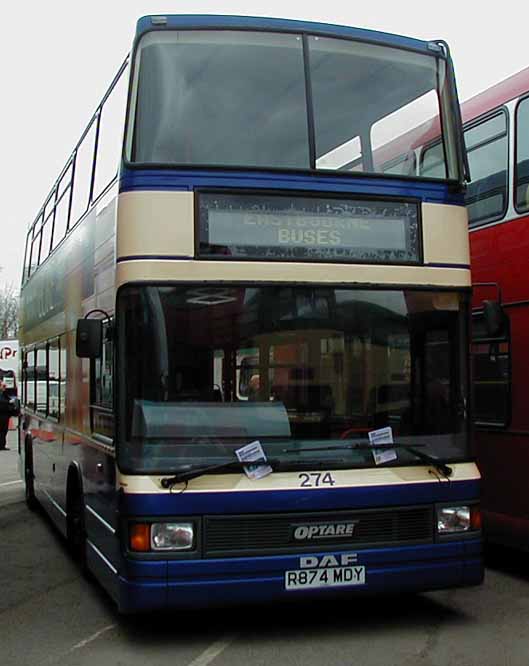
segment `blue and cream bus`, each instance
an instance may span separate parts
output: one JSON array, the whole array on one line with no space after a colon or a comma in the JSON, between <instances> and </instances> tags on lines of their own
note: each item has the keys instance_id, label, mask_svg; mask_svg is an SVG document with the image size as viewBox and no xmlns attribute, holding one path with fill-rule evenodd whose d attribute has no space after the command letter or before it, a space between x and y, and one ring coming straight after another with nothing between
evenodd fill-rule
<instances>
[{"instance_id":1,"label":"blue and cream bus","mask_svg":"<svg viewBox=\"0 0 529 666\"><path fill-rule=\"evenodd\" d=\"M479 584L483 577L479 503L479 476L469 444L468 341L470 281L467 218L463 199L466 165L452 64L447 45L347 27L278 19L202 16L148 16L139 20L134 45L28 231L22 293L23 409L20 434L21 463L29 506L40 503L69 541L73 551L124 611L328 595L427 590ZM421 155L422 145L403 145L408 131L426 123L422 146L442 132L442 149L436 150L436 178L416 175L407 164ZM387 148L399 137L399 154Z\"/></svg>"}]
</instances>

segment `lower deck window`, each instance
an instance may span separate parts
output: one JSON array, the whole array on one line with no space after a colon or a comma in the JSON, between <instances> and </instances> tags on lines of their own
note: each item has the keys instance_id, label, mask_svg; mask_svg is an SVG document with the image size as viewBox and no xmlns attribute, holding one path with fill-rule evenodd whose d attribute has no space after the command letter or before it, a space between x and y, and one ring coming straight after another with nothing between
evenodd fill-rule
<instances>
[{"instance_id":1,"label":"lower deck window","mask_svg":"<svg viewBox=\"0 0 529 666\"><path fill-rule=\"evenodd\" d=\"M476 315L473 321L472 367L473 373L474 407L474 418L477 425L507 426L510 420L511 406L511 367L510 336L507 324L502 335L490 338L487 334L483 315Z\"/></svg>"}]
</instances>

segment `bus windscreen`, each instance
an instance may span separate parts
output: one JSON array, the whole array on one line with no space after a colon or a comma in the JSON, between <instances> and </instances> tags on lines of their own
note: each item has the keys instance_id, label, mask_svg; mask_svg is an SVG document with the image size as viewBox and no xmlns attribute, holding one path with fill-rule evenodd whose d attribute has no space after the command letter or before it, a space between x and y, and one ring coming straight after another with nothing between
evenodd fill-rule
<instances>
[{"instance_id":1,"label":"bus windscreen","mask_svg":"<svg viewBox=\"0 0 529 666\"><path fill-rule=\"evenodd\" d=\"M189 31L150 32L142 38L137 49L126 153L129 163L168 166L223 166L249 168L311 169L357 173L394 173L394 163L399 163L398 174L414 176L415 160L410 158L419 146L441 135L451 144L455 137L445 137L442 132L453 131L451 123L440 123L440 103L448 94L446 63L443 58L392 47L363 43L345 39L245 31ZM440 178L458 179L457 166L446 160L443 150Z\"/></svg>"},{"instance_id":2,"label":"bus windscreen","mask_svg":"<svg viewBox=\"0 0 529 666\"><path fill-rule=\"evenodd\" d=\"M380 291L325 287L222 287L199 284L187 286L130 286L121 290L118 305L118 336L124 347L119 362L120 383L119 450L120 469L138 473L169 473L191 466L229 462L236 449L258 439L269 456L291 469L317 457L330 468L371 467L377 463L368 448L370 431L390 427L394 442L402 445L392 464L416 464L421 461L403 445L420 446L423 452L444 460L459 461L468 458L465 414L467 378L465 354L467 304L464 295L448 292L404 290ZM352 443L340 456L327 448Z\"/></svg>"}]
</instances>

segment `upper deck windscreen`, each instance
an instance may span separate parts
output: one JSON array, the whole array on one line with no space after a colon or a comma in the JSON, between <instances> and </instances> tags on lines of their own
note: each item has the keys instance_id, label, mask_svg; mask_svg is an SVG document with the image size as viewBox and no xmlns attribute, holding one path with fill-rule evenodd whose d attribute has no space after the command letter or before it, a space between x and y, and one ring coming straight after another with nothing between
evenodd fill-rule
<instances>
[{"instance_id":1,"label":"upper deck windscreen","mask_svg":"<svg viewBox=\"0 0 529 666\"><path fill-rule=\"evenodd\" d=\"M423 136L439 135L440 101L446 93L446 73L443 59L397 48L369 44L342 39L282 33L220 30L198 31L169 31L149 32L140 41L136 57L126 156L131 163L177 166L224 166L250 168L313 169L352 172L414 174L414 154L421 139L410 130L428 121ZM456 164L447 164L445 159L443 178L459 179ZM389 144L398 136L404 139L398 143L398 155Z\"/></svg>"}]
</instances>

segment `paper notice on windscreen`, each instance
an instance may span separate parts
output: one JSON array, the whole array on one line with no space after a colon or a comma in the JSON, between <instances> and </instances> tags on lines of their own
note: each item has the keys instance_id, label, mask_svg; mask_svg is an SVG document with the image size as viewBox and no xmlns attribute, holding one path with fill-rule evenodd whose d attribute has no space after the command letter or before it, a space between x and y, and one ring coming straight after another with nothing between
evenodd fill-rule
<instances>
[{"instance_id":1,"label":"paper notice on windscreen","mask_svg":"<svg viewBox=\"0 0 529 666\"><path fill-rule=\"evenodd\" d=\"M379 429L368 432L369 441L372 446L387 446L394 443L392 430L391 426ZM395 449L387 448L382 449L373 449L373 455L376 466L397 459L397 453Z\"/></svg>"},{"instance_id":2,"label":"paper notice on windscreen","mask_svg":"<svg viewBox=\"0 0 529 666\"><path fill-rule=\"evenodd\" d=\"M243 464L245 472L249 479L256 480L260 479L270 474L273 470L267 463L266 455L259 441L256 440L235 451L238 459Z\"/></svg>"}]
</instances>

